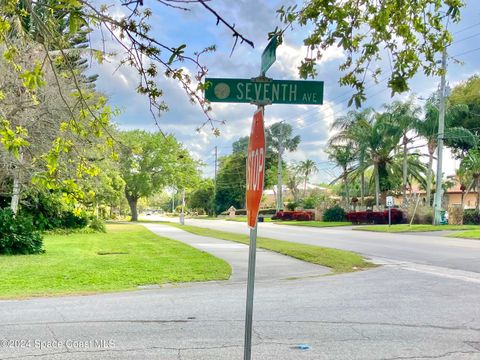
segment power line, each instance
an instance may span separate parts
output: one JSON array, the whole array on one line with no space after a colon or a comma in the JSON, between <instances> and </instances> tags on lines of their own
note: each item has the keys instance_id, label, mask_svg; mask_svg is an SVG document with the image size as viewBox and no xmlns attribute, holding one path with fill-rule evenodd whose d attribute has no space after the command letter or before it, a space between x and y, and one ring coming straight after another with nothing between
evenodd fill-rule
<instances>
[{"instance_id":1,"label":"power line","mask_svg":"<svg viewBox=\"0 0 480 360\"><path fill-rule=\"evenodd\" d=\"M453 35L461 33L472 28L480 25L480 21L479 23L476 23L468 26L464 28L459 30L452 33Z\"/></svg>"},{"instance_id":2,"label":"power line","mask_svg":"<svg viewBox=\"0 0 480 360\"><path fill-rule=\"evenodd\" d=\"M459 57L470 53L475 52L480 50L480 47L477 48L469 50L468 51L453 55L450 57Z\"/></svg>"}]
</instances>

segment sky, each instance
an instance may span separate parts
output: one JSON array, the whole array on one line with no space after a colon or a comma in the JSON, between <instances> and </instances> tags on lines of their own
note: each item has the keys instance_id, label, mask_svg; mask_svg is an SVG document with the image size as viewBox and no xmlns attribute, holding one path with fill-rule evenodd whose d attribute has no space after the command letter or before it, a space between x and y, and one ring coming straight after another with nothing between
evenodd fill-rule
<instances>
[{"instance_id":1,"label":"sky","mask_svg":"<svg viewBox=\"0 0 480 360\"><path fill-rule=\"evenodd\" d=\"M206 54L201 60L209 69L208 77L250 78L259 75L261 54L268 42L268 33L281 25L275 9L292 2L287 0L254 1L250 0L223 1L217 0L208 3L243 35L255 43L254 49L246 44L237 44L232 54L234 41L229 30L220 24L216 26L216 18L199 5L191 5L189 12L167 7L151 0L147 0L143 3L153 10L151 34L171 46L187 44L186 53L191 54L215 43L217 49L214 53ZM353 109L346 107L353 90L337 84L341 74L337 68L344 57L342 51L335 47L327 50L317 68L318 76L315 80L325 81L324 104L320 106L302 105L269 105L265 110L266 126L282 120L292 125L294 134L301 135L301 142L296 152L286 154L286 161L315 160L319 171L310 182L329 182L340 172L329 160L324 151L326 141L331 134L329 128L333 120ZM159 76L158 83L165 93L163 99L169 107L169 111L162 113L158 120L161 130L166 133L172 133L191 153L193 157L203 160L206 165L203 169L204 176L213 178L215 157L213 150L217 147L219 157L231 153L231 144L239 138L249 134L255 106L248 104L230 104L212 103L212 118L226 122L218 127L221 133L219 137L214 136L207 125L199 132L195 131L206 119L198 105L192 105L184 92L175 81ZM108 96L110 104L119 108L122 112L115 120L121 129L142 129L150 131L159 131L149 111L148 99L134 91L138 84L138 76L135 70L126 66L119 67L114 58L108 62L92 68L92 72L99 74L97 88ZM449 55L447 81L452 87L476 73L480 73L480 2L476 0L467 0L460 23L449 25L455 40L448 50ZM284 43L277 48L277 59L267 74L270 78L281 80L299 80L298 67L306 52L302 39L308 34L308 28L297 27L285 33ZM392 98L384 80L376 85L372 79L367 80L367 100L363 106L381 109L382 105L396 99L405 99L412 93L420 106L438 87L439 79L418 74L410 83L411 93ZM459 164L447 150L444 154L444 174L452 175ZM116 7L118 14L126 10Z\"/></svg>"}]
</instances>

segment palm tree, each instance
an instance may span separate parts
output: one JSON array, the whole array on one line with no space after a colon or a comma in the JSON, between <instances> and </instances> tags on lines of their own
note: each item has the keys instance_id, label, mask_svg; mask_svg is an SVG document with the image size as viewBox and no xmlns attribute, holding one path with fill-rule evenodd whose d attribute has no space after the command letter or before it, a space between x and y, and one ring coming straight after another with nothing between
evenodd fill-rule
<instances>
[{"instance_id":1,"label":"palm tree","mask_svg":"<svg viewBox=\"0 0 480 360\"><path fill-rule=\"evenodd\" d=\"M408 178L408 145L415 137L415 135L411 135L413 130L416 130L416 126L419 121L419 116L422 108L413 105L413 100L412 98L405 102L395 101L389 106L387 106L387 113L390 118L392 130L398 131L401 136L401 143L403 156L402 173L402 191L403 203L406 203L406 194Z\"/></svg>"},{"instance_id":2,"label":"palm tree","mask_svg":"<svg viewBox=\"0 0 480 360\"><path fill-rule=\"evenodd\" d=\"M392 112L374 113L371 109L360 113L352 112L348 118L338 119L333 125L341 130L329 140L330 147L341 146L347 147L356 154L348 173L349 178L362 177L368 171L374 173L372 177L376 206L380 207L380 194L385 194L394 187L395 179L402 179L407 161L407 180L402 184L408 184L410 177L424 185L425 166L419 161L419 154L408 154L408 146L406 160L403 152L398 151L400 141L406 133L401 131L399 125L392 121Z\"/></svg>"},{"instance_id":3,"label":"palm tree","mask_svg":"<svg viewBox=\"0 0 480 360\"><path fill-rule=\"evenodd\" d=\"M480 148L475 148L477 149L470 150L467 154L462 160L460 167L461 171L472 180L474 181L475 186L477 194L476 205L476 212L480 211Z\"/></svg>"},{"instance_id":4,"label":"palm tree","mask_svg":"<svg viewBox=\"0 0 480 360\"><path fill-rule=\"evenodd\" d=\"M352 148L347 146L336 145L338 146L330 146L327 151L326 151L328 155L330 160L334 161L337 165L341 167L342 172L339 178L332 181L335 182L339 179L343 179L345 191L346 208L348 208L350 203L349 196L349 188L348 177L350 169L349 168L352 163L355 159L355 154Z\"/></svg>"},{"instance_id":5,"label":"palm tree","mask_svg":"<svg viewBox=\"0 0 480 360\"><path fill-rule=\"evenodd\" d=\"M266 129L266 133L267 141L278 156L277 175L277 211L278 211L283 209L282 188L282 181L283 177L282 170L282 157L285 150L290 151L295 151L300 141L300 135L293 136L293 130L292 126L281 121L273 124Z\"/></svg>"},{"instance_id":6,"label":"palm tree","mask_svg":"<svg viewBox=\"0 0 480 360\"><path fill-rule=\"evenodd\" d=\"M438 100L434 95L427 100L424 108L425 114L424 119L417 122L416 128L417 134L427 141L428 161L428 169L426 181L426 202L430 207L431 201L431 188L433 180L433 161L438 142L438 121L439 115ZM456 105L451 107L447 107L445 115L447 126L444 137L445 141L456 141L456 139L461 139L464 144L468 143L472 147L476 147L476 139L474 134L467 129L462 127L449 127L448 124L458 117L465 111L465 105Z\"/></svg>"},{"instance_id":7,"label":"palm tree","mask_svg":"<svg viewBox=\"0 0 480 360\"><path fill-rule=\"evenodd\" d=\"M375 114L372 108L368 108L362 111L349 111L347 115L335 119L331 127L331 130L338 130L338 133L331 137L328 143L329 146L336 145L347 144L355 149L357 159L359 168L363 169L366 161L366 151L367 147L365 142L363 141L361 128L363 124L372 122ZM365 189L365 171L360 171L360 202L361 206L364 206Z\"/></svg>"},{"instance_id":8,"label":"palm tree","mask_svg":"<svg viewBox=\"0 0 480 360\"><path fill-rule=\"evenodd\" d=\"M308 178L311 175L318 172L318 168L313 160L308 159L304 161L299 162L298 169L303 175L304 177L304 184L303 197L304 195L305 197Z\"/></svg>"},{"instance_id":9,"label":"palm tree","mask_svg":"<svg viewBox=\"0 0 480 360\"><path fill-rule=\"evenodd\" d=\"M299 175L299 170L298 166L294 162L287 167L287 179L286 184L287 186L290 190L293 196L294 203L298 203L299 199L299 191L298 186L301 182L302 178ZM283 208L283 203L282 205L282 210Z\"/></svg>"}]
</instances>

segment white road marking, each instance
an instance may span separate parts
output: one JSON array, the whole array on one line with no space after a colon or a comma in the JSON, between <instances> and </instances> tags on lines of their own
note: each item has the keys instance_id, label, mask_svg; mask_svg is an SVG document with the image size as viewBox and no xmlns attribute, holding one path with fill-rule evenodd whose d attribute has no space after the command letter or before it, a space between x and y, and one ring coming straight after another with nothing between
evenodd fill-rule
<instances>
[{"instance_id":1,"label":"white road marking","mask_svg":"<svg viewBox=\"0 0 480 360\"><path fill-rule=\"evenodd\" d=\"M403 261L398 261L389 259L381 258L372 258L371 261L377 264L386 266L399 268L405 270L418 272L437 276L459 280L467 282L476 283L480 284L480 273L467 271L448 268L414 263Z\"/></svg>"}]
</instances>

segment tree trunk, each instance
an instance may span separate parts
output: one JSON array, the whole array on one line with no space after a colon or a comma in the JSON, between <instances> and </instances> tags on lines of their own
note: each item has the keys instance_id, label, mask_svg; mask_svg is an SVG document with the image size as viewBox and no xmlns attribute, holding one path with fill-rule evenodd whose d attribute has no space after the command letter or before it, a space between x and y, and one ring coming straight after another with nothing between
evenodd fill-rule
<instances>
[{"instance_id":1,"label":"tree trunk","mask_svg":"<svg viewBox=\"0 0 480 360\"><path fill-rule=\"evenodd\" d=\"M379 206L380 185L379 173L378 164L376 161L374 164L375 188L375 198L377 210L378 210Z\"/></svg>"},{"instance_id":2,"label":"tree trunk","mask_svg":"<svg viewBox=\"0 0 480 360\"><path fill-rule=\"evenodd\" d=\"M137 197L130 195L127 192L126 196L131 212L131 221L134 222L138 221L138 212L137 207L138 197Z\"/></svg>"},{"instance_id":3,"label":"tree trunk","mask_svg":"<svg viewBox=\"0 0 480 360\"><path fill-rule=\"evenodd\" d=\"M21 173L20 166L23 161L23 150L24 149L20 148L20 155L19 160L20 164L14 169L13 174L13 181L12 194L11 203L10 207L13 213L16 215L18 211L20 197L21 189Z\"/></svg>"},{"instance_id":4,"label":"tree trunk","mask_svg":"<svg viewBox=\"0 0 480 360\"><path fill-rule=\"evenodd\" d=\"M276 210L279 211L283 210L283 201L282 180L282 154L283 150L282 148L282 144L280 144L280 148L278 154L277 176L277 199Z\"/></svg>"},{"instance_id":5,"label":"tree trunk","mask_svg":"<svg viewBox=\"0 0 480 360\"><path fill-rule=\"evenodd\" d=\"M427 206L431 206L431 187L432 183L433 167L433 157L434 153L429 151L428 169L427 174L426 193L426 202Z\"/></svg>"},{"instance_id":6,"label":"tree trunk","mask_svg":"<svg viewBox=\"0 0 480 360\"><path fill-rule=\"evenodd\" d=\"M476 201L476 211L479 212L480 210L480 176L477 176L476 181L477 198Z\"/></svg>"},{"instance_id":7,"label":"tree trunk","mask_svg":"<svg viewBox=\"0 0 480 360\"><path fill-rule=\"evenodd\" d=\"M360 189L361 203L362 208L364 205L365 187L365 175L363 171L361 173L361 187Z\"/></svg>"},{"instance_id":8,"label":"tree trunk","mask_svg":"<svg viewBox=\"0 0 480 360\"><path fill-rule=\"evenodd\" d=\"M345 174L344 179L345 190L346 202L346 208L348 212L350 210L349 206L350 202L349 197L349 189L348 178Z\"/></svg>"},{"instance_id":9,"label":"tree trunk","mask_svg":"<svg viewBox=\"0 0 480 360\"><path fill-rule=\"evenodd\" d=\"M18 211L21 187L20 180L20 176L19 171L15 170L14 173L13 185L12 192L11 205L10 205L12 212L16 215Z\"/></svg>"},{"instance_id":10,"label":"tree trunk","mask_svg":"<svg viewBox=\"0 0 480 360\"><path fill-rule=\"evenodd\" d=\"M307 181L307 174L304 181L304 188L303 195L305 198L306 193Z\"/></svg>"},{"instance_id":11,"label":"tree trunk","mask_svg":"<svg viewBox=\"0 0 480 360\"><path fill-rule=\"evenodd\" d=\"M404 135L403 142L403 178L402 201L404 205L406 202L406 198L408 175L408 162L407 164L408 156L408 149L407 151L408 138Z\"/></svg>"}]
</instances>

